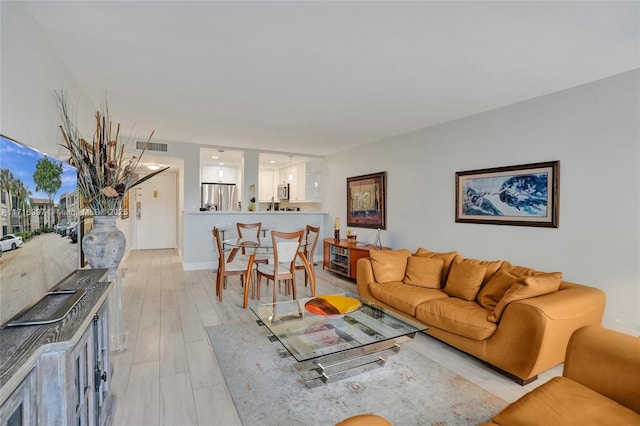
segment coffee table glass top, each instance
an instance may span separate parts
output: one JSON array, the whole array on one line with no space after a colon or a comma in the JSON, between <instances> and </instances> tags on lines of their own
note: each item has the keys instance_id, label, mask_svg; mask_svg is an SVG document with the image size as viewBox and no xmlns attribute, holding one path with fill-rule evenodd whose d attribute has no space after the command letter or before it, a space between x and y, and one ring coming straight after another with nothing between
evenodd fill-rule
<instances>
[{"instance_id":1,"label":"coffee table glass top","mask_svg":"<svg viewBox=\"0 0 640 426\"><path fill-rule=\"evenodd\" d=\"M366 346L372 344L414 334L427 329L424 325L367 301L354 294L344 293L340 295L358 299L363 303L360 309L338 318L312 314L305 309L305 303L314 298L284 301L273 304L262 304L250 308L277 339L291 354L299 362L305 361L323 356Z\"/></svg>"}]
</instances>

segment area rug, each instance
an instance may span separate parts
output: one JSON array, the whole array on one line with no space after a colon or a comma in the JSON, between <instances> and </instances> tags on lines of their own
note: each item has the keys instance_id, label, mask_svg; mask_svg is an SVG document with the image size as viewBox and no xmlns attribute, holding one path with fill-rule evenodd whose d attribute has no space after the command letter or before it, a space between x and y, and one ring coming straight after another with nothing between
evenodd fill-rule
<instances>
[{"instance_id":1,"label":"area rug","mask_svg":"<svg viewBox=\"0 0 640 426\"><path fill-rule=\"evenodd\" d=\"M508 404L504 401L408 347L403 347L399 353L388 358L386 365L369 372L310 389L306 387L294 366L295 358L281 356L282 344L268 341L268 330L253 322L207 327L207 333L243 425L332 425L350 416L363 413L372 413L385 417L395 426L414 425L475 425L487 421Z\"/></svg>"}]
</instances>

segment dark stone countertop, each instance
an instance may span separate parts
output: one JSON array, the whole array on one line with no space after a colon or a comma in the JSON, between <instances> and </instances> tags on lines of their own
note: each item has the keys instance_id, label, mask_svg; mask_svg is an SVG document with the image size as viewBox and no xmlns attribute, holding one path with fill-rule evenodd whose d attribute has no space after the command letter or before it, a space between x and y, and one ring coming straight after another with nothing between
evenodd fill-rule
<instances>
[{"instance_id":1,"label":"dark stone countertop","mask_svg":"<svg viewBox=\"0 0 640 426\"><path fill-rule=\"evenodd\" d=\"M73 272L50 290L63 289L84 289L86 293L69 313L61 320L50 324L8 327L0 329L0 405L9 396L33 367L46 346L61 343L70 343L79 338L78 332L84 330L107 296L112 286L111 282L104 282L109 269L86 269Z\"/></svg>"}]
</instances>

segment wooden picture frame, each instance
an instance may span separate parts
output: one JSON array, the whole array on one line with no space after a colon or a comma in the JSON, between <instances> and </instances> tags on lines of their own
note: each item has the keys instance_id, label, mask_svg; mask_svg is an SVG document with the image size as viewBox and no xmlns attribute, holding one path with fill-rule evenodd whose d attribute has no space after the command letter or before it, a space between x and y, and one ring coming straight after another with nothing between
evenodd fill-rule
<instances>
[{"instance_id":1,"label":"wooden picture frame","mask_svg":"<svg viewBox=\"0 0 640 426\"><path fill-rule=\"evenodd\" d=\"M347 178L347 227L375 228L386 229L386 172L375 173Z\"/></svg>"},{"instance_id":2,"label":"wooden picture frame","mask_svg":"<svg viewBox=\"0 0 640 426\"><path fill-rule=\"evenodd\" d=\"M474 223L558 228L559 224L559 160L521 165L456 172L455 177L456 205L455 221L461 223Z\"/></svg>"}]
</instances>

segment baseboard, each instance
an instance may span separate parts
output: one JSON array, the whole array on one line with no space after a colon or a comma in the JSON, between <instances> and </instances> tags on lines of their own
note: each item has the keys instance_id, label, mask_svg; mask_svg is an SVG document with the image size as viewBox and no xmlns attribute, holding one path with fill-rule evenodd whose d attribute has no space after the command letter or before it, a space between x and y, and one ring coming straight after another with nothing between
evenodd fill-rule
<instances>
[{"instance_id":1,"label":"baseboard","mask_svg":"<svg viewBox=\"0 0 640 426\"><path fill-rule=\"evenodd\" d=\"M207 270L212 270L216 268L217 268L217 262L216 262L210 261L212 262L189 262L187 263L183 262L183 269L184 271Z\"/></svg>"}]
</instances>

